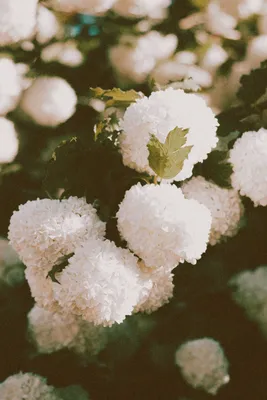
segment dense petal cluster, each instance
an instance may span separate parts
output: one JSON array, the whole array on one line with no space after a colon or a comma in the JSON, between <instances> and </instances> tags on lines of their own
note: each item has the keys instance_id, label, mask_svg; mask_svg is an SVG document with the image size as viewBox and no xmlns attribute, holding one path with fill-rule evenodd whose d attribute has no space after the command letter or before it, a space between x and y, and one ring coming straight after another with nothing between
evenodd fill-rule
<instances>
[{"instance_id":1,"label":"dense petal cluster","mask_svg":"<svg viewBox=\"0 0 267 400\"><path fill-rule=\"evenodd\" d=\"M70 314L66 315L62 315L58 313L53 313L46 310L35 305L29 313L28 316L28 330L30 339L33 341L39 353L51 353L64 348L67 348L86 358L94 355L100 352L105 346L108 340L109 328L105 328L101 326L95 326L85 321L80 318Z\"/></svg>"},{"instance_id":2,"label":"dense petal cluster","mask_svg":"<svg viewBox=\"0 0 267 400\"><path fill-rule=\"evenodd\" d=\"M211 211L212 221L209 244L214 245L224 238L233 236L238 232L240 220L244 211L241 200L237 192L231 189L221 188L215 184L205 180L203 177L200 176L194 177L189 181L182 185L182 190L186 198L195 200L204 205Z\"/></svg>"},{"instance_id":3,"label":"dense petal cluster","mask_svg":"<svg viewBox=\"0 0 267 400\"><path fill-rule=\"evenodd\" d=\"M10 245L7 239L0 238L0 281L10 286L15 286L23 282L25 278L24 277L24 269L17 254Z\"/></svg>"},{"instance_id":4,"label":"dense petal cluster","mask_svg":"<svg viewBox=\"0 0 267 400\"><path fill-rule=\"evenodd\" d=\"M20 0L2 0L0 6L0 46L5 46L19 41L28 38L33 34L36 22L36 18L37 6L38 0L28 0L24 2Z\"/></svg>"},{"instance_id":5,"label":"dense petal cluster","mask_svg":"<svg viewBox=\"0 0 267 400\"><path fill-rule=\"evenodd\" d=\"M116 322L121 323L127 315L131 315L135 306L145 297L152 286L151 282L142 271L138 268L137 259L129 250L116 247L114 243L107 240L95 239L89 239L76 249L74 256L69 260L69 264L61 273L57 274L57 279L60 284L53 283L53 289L55 298L61 307L76 315L80 316L85 320L94 324L108 326Z\"/></svg>"},{"instance_id":6,"label":"dense petal cluster","mask_svg":"<svg viewBox=\"0 0 267 400\"><path fill-rule=\"evenodd\" d=\"M122 120L121 125L123 132L120 139L120 145L124 164L141 172L146 172L154 176L154 173L149 166L149 151L147 146L153 133L161 142L165 142L167 136L170 131L177 127L184 129L189 129L186 144L193 146L188 157L185 161L182 169L174 179L178 181L183 180L191 176L193 167L197 162L202 162L216 145L218 140L216 134L218 122L212 111L206 104L204 100L195 94L191 94L186 93L182 90L169 89L152 93L149 98L145 97L137 101L128 107Z\"/></svg>"},{"instance_id":7,"label":"dense petal cluster","mask_svg":"<svg viewBox=\"0 0 267 400\"><path fill-rule=\"evenodd\" d=\"M147 17L156 18L160 17L163 13L171 4L171 0L154 0L152 3L151 0L117 0L113 7L113 10L120 15L127 18L134 18Z\"/></svg>"},{"instance_id":8,"label":"dense petal cluster","mask_svg":"<svg viewBox=\"0 0 267 400\"><path fill-rule=\"evenodd\" d=\"M65 12L70 13L83 13L92 15L96 15L104 13L112 7L116 0L59 0L61 1L56 0L52 0L52 4L55 9Z\"/></svg>"},{"instance_id":9,"label":"dense petal cluster","mask_svg":"<svg viewBox=\"0 0 267 400\"><path fill-rule=\"evenodd\" d=\"M38 7L36 33L36 37L37 41L41 44L44 44L48 42L53 38L56 36L60 29L60 25L54 13L47 8L40 4Z\"/></svg>"},{"instance_id":10,"label":"dense petal cluster","mask_svg":"<svg viewBox=\"0 0 267 400\"><path fill-rule=\"evenodd\" d=\"M228 367L228 362L219 343L213 339L209 338L198 339L189 341L180 346L176 352L175 356L176 364L180 369L182 375L188 384L196 388L202 389L211 394L215 395L218 391L220 387L229 382Z\"/></svg>"},{"instance_id":11,"label":"dense petal cluster","mask_svg":"<svg viewBox=\"0 0 267 400\"><path fill-rule=\"evenodd\" d=\"M84 198L71 197L67 199L57 200L45 199L30 201L19 207L19 210L14 212L10 220L9 233L9 239L12 246L17 252L26 266L31 266L36 269L39 268L47 271L53 265L63 256L67 255L73 252L80 243L90 237L103 237L105 233L105 224L99 220L94 207L86 202Z\"/></svg>"},{"instance_id":12,"label":"dense petal cluster","mask_svg":"<svg viewBox=\"0 0 267 400\"><path fill-rule=\"evenodd\" d=\"M21 92L22 88L20 76L17 70L16 65L11 59L4 57L0 58L0 115L4 115L16 108Z\"/></svg>"},{"instance_id":13,"label":"dense petal cluster","mask_svg":"<svg viewBox=\"0 0 267 400\"><path fill-rule=\"evenodd\" d=\"M267 130L262 128L258 132L254 131L245 132L235 143L230 153L229 161L233 164L233 173L231 178L234 189L239 190L241 195L249 197L253 201L255 206L259 205L263 206L267 206L267 182L266 178L267 158Z\"/></svg>"},{"instance_id":14,"label":"dense petal cluster","mask_svg":"<svg viewBox=\"0 0 267 400\"><path fill-rule=\"evenodd\" d=\"M177 38L175 35L171 34L165 36L156 31L151 31L139 37L128 35L123 35L120 39L120 43L112 47L109 52L109 59L118 77L123 83L134 82L139 84L143 83L159 61L169 58L173 53L177 46Z\"/></svg>"},{"instance_id":15,"label":"dense petal cluster","mask_svg":"<svg viewBox=\"0 0 267 400\"><path fill-rule=\"evenodd\" d=\"M130 249L143 260L148 267L159 267L164 266L166 269L173 268L180 262L186 261L195 264L196 262L206 250L211 224L211 215L209 211L206 207L194 200L189 200L185 199L182 191L175 186L170 184L152 185L141 186L141 184L137 184L127 191L117 213L118 223L118 228L122 238L126 240Z\"/></svg>"},{"instance_id":16,"label":"dense petal cluster","mask_svg":"<svg viewBox=\"0 0 267 400\"><path fill-rule=\"evenodd\" d=\"M0 165L3 164L12 162L15 158L18 152L19 148L19 142L17 132L16 132L14 124L9 120L3 117L0 117L0 143L5 144L0 146Z\"/></svg>"},{"instance_id":17,"label":"dense petal cluster","mask_svg":"<svg viewBox=\"0 0 267 400\"><path fill-rule=\"evenodd\" d=\"M38 77L33 83L24 93L20 105L21 109L39 125L54 127L66 121L75 113L77 100L76 94L72 87L69 85L67 81L59 77Z\"/></svg>"}]
</instances>

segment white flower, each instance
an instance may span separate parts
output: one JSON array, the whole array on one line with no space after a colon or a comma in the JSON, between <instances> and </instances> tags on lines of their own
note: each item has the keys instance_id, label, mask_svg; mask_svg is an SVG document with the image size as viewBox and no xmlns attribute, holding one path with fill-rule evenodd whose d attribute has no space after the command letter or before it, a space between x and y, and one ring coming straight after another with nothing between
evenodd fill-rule
<instances>
[{"instance_id":1,"label":"white flower","mask_svg":"<svg viewBox=\"0 0 267 400\"><path fill-rule=\"evenodd\" d=\"M83 241L90 237L103 237L105 233L105 224L99 220L95 210L92 205L86 203L85 198L69 197L71 198L60 200L54 200L46 199L30 201L19 207L19 210L14 212L10 220L9 233L9 239L11 244L26 265L30 267L39 268L47 274L49 270L61 257L74 252L76 247Z\"/></svg>"},{"instance_id":2,"label":"white flower","mask_svg":"<svg viewBox=\"0 0 267 400\"><path fill-rule=\"evenodd\" d=\"M222 46L214 43L209 47L201 61L201 67L205 70L211 72L213 75L217 70L228 58L228 53L224 50Z\"/></svg>"},{"instance_id":3,"label":"white flower","mask_svg":"<svg viewBox=\"0 0 267 400\"><path fill-rule=\"evenodd\" d=\"M151 0L117 0L113 6L113 10L117 13L127 18L136 18L145 17L156 18L162 14L162 11L169 7L171 3L171 0L153 0L151 3Z\"/></svg>"},{"instance_id":4,"label":"white flower","mask_svg":"<svg viewBox=\"0 0 267 400\"><path fill-rule=\"evenodd\" d=\"M135 308L135 312L142 312L151 313L155 311L161 307L165 304L169 302L169 301L173 296L173 291L174 287L173 280L173 274L169 271L162 267L154 269L149 268L149 269L143 266L142 270L147 273L153 284L152 288L149 292L147 297L140 302Z\"/></svg>"},{"instance_id":5,"label":"white flower","mask_svg":"<svg viewBox=\"0 0 267 400\"><path fill-rule=\"evenodd\" d=\"M258 16L258 21L257 25L258 29L260 35L267 35L267 4L265 4L259 17Z\"/></svg>"},{"instance_id":6,"label":"white flower","mask_svg":"<svg viewBox=\"0 0 267 400\"><path fill-rule=\"evenodd\" d=\"M249 197L253 201L255 206L259 205L263 206L267 206L267 182L266 178L267 158L267 130L262 128L257 132L252 131L243 133L242 137L235 142L234 146L230 152L229 160L233 166L233 173L231 178L233 187L237 190L239 190L241 195Z\"/></svg>"},{"instance_id":7,"label":"white flower","mask_svg":"<svg viewBox=\"0 0 267 400\"><path fill-rule=\"evenodd\" d=\"M31 400L63 400L56 393L55 388L46 384L46 379L38 375L35 375L31 373L18 373L7 378L4 382L0 384L0 396L1 400L20 400L24 399Z\"/></svg>"},{"instance_id":8,"label":"white flower","mask_svg":"<svg viewBox=\"0 0 267 400\"><path fill-rule=\"evenodd\" d=\"M13 110L14 110L18 103L22 88L21 85L20 76L17 71L16 64L10 59L3 56L0 60L0 115L4 115Z\"/></svg>"},{"instance_id":9,"label":"white flower","mask_svg":"<svg viewBox=\"0 0 267 400\"><path fill-rule=\"evenodd\" d=\"M10 286L15 286L22 283L25 280L23 267L17 254L10 245L7 239L0 238L0 281L2 281L6 284Z\"/></svg>"},{"instance_id":10,"label":"white flower","mask_svg":"<svg viewBox=\"0 0 267 400\"><path fill-rule=\"evenodd\" d=\"M15 158L18 152L19 146L19 142L16 130L14 124L6 118L0 117L0 144L1 142L0 151L0 165L5 163L9 163L13 161Z\"/></svg>"},{"instance_id":11,"label":"white flower","mask_svg":"<svg viewBox=\"0 0 267 400\"><path fill-rule=\"evenodd\" d=\"M147 291L151 289L152 283L139 269L137 263L137 259L129 250L116 247L114 243L107 240L95 239L90 239L76 249L75 254L69 261L69 265L60 273L56 275L60 284L53 283L54 296L61 307L76 315L81 316L83 319L96 325L111 326L114 322L121 323L127 315L131 315L136 304L147 295Z\"/></svg>"},{"instance_id":12,"label":"white flower","mask_svg":"<svg viewBox=\"0 0 267 400\"><path fill-rule=\"evenodd\" d=\"M183 184L181 188L186 198L195 200L204 205L210 210L212 218L212 222L209 242L212 246L219 242L222 238L235 236L239 228L239 223L244 211L238 192L231 189L221 188L215 184L207 181L203 177L199 176L198 177L194 177L189 181Z\"/></svg>"},{"instance_id":13,"label":"white flower","mask_svg":"<svg viewBox=\"0 0 267 400\"><path fill-rule=\"evenodd\" d=\"M128 107L122 120L121 125L123 132L120 137L120 144L124 165L128 166L135 169L140 172L146 172L153 176L154 174L148 163L149 151L147 146L153 133L161 142L164 142L169 132L177 127L189 130L186 144L193 146L185 162L182 171L173 179L177 181L183 180L191 176L194 164L202 162L216 145L218 140L216 134L218 122L210 108L206 104L204 100L194 94L188 94L181 90L175 90L169 87L169 89L152 93L149 98L145 97L137 101Z\"/></svg>"},{"instance_id":14,"label":"white flower","mask_svg":"<svg viewBox=\"0 0 267 400\"><path fill-rule=\"evenodd\" d=\"M256 68L260 67L261 62L267 59L267 34L263 35L260 35L251 39L248 45L247 50L246 57L246 61L249 65L251 70L252 69L256 69Z\"/></svg>"},{"instance_id":15,"label":"white flower","mask_svg":"<svg viewBox=\"0 0 267 400\"><path fill-rule=\"evenodd\" d=\"M208 5L207 10L205 16L206 27L212 34L224 37L228 39L236 40L240 39L240 33L235 28L237 24L237 20L232 16L226 13L221 9L219 4L215 1L211 1Z\"/></svg>"},{"instance_id":16,"label":"white flower","mask_svg":"<svg viewBox=\"0 0 267 400\"><path fill-rule=\"evenodd\" d=\"M39 43L44 44L46 43L56 36L59 31L60 27L59 23L54 13L42 5L41 4L38 6L37 21L37 25L36 30L37 28L36 38Z\"/></svg>"},{"instance_id":17,"label":"white flower","mask_svg":"<svg viewBox=\"0 0 267 400\"><path fill-rule=\"evenodd\" d=\"M182 375L188 384L196 388L204 389L208 394L216 395L220 387L228 383L230 379L228 373L228 362L219 343L213 339L209 338L198 339L189 341L180 346L176 352L175 357L176 363L179 367Z\"/></svg>"},{"instance_id":18,"label":"white flower","mask_svg":"<svg viewBox=\"0 0 267 400\"><path fill-rule=\"evenodd\" d=\"M41 53L41 57L43 61L48 62L58 62L66 66L75 67L79 66L83 63L84 59L83 55L77 47L77 43L74 41L68 41L63 43L59 42L53 43L43 49Z\"/></svg>"},{"instance_id":19,"label":"white flower","mask_svg":"<svg viewBox=\"0 0 267 400\"><path fill-rule=\"evenodd\" d=\"M54 127L68 120L75 112L77 100L77 97L74 90L64 79L57 77L38 77L33 83L24 93L20 105L21 109L33 119L39 125Z\"/></svg>"},{"instance_id":20,"label":"white flower","mask_svg":"<svg viewBox=\"0 0 267 400\"><path fill-rule=\"evenodd\" d=\"M182 191L173 185L167 184L142 186L138 184L127 191L117 214L119 231L123 239L127 241L129 248L143 260L147 267L159 267L164 266L166 270L174 268L180 262L186 261L195 264L196 262L206 250L211 224L211 215L208 209L194 200L188 200L184 198Z\"/></svg>"},{"instance_id":21,"label":"white flower","mask_svg":"<svg viewBox=\"0 0 267 400\"><path fill-rule=\"evenodd\" d=\"M116 0L50 0L55 9L65 12L72 13L83 13L92 15L96 15L104 13L112 7Z\"/></svg>"},{"instance_id":22,"label":"white flower","mask_svg":"<svg viewBox=\"0 0 267 400\"><path fill-rule=\"evenodd\" d=\"M37 6L38 0L29 0L25 1L17 0L1 0L0 9L0 46L5 46L19 41L25 39L29 37L33 34L36 22L36 18Z\"/></svg>"},{"instance_id":23,"label":"white flower","mask_svg":"<svg viewBox=\"0 0 267 400\"><path fill-rule=\"evenodd\" d=\"M248 18L254 14L258 14L260 11L263 4L265 0L233 0L235 1L229 0L219 0L219 2L220 6L225 13L229 14L238 19L244 19Z\"/></svg>"},{"instance_id":24,"label":"white flower","mask_svg":"<svg viewBox=\"0 0 267 400\"><path fill-rule=\"evenodd\" d=\"M31 340L33 341L39 353L51 353L59 350L65 348L72 350L82 356L87 358L98 353L106 346L109 332L109 328L105 328L100 326L96 326L80 319L80 318L70 314L64 315L57 313L53 313L46 310L35 305L29 313L28 316L28 329Z\"/></svg>"},{"instance_id":25,"label":"white flower","mask_svg":"<svg viewBox=\"0 0 267 400\"><path fill-rule=\"evenodd\" d=\"M160 33L156 31L151 31L148 33L139 37L128 35L122 36L118 45L112 47L109 52L109 57L111 64L119 78L123 81L128 82L143 83L159 61L166 59L172 55L177 46L177 38L175 35L171 34L164 36Z\"/></svg>"}]
</instances>

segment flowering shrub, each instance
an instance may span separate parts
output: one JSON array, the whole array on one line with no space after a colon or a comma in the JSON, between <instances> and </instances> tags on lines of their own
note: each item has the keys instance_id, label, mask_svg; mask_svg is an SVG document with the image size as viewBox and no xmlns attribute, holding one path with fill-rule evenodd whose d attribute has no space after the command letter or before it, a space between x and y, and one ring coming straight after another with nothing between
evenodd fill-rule
<instances>
[{"instance_id":1,"label":"flowering shrub","mask_svg":"<svg viewBox=\"0 0 267 400\"><path fill-rule=\"evenodd\" d=\"M42 0L0 0L0 13L0 349L3 360L0 364L0 400L7 400L167 399L179 400L252 398L266 400L266 373L263 367L267 350L267 285L266 230L267 180L265 176L267 137L267 0Z\"/></svg>"}]
</instances>

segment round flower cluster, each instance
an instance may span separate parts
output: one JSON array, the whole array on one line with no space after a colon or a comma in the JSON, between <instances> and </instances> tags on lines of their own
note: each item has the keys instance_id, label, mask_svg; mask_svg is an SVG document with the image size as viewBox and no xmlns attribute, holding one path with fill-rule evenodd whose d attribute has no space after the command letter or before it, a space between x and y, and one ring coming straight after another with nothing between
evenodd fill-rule
<instances>
[{"instance_id":1,"label":"round flower cluster","mask_svg":"<svg viewBox=\"0 0 267 400\"><path fill-rule=\"evenodd\" d=\"M127 191L117 213L118 225L118 229L123 239L126 240L130 249L143 260L147 267L159 267L164 266L166 270L174 268L178 263L186 261L195 264L196 262L206 250L211 224L211 215L208 209L203 205L194 200L189 200L185 199L182 191L175 186L170 184L152 185L141 186L141 184L137 184Z\"/></svg>"},{"instance_id":2,"label":"round flower cluster","mask_svg":"<svg viewBox=\"0 0 267 400\"><path fill-rule=\"evenodd\" d=\"M120 137L120 146L124 164L141 172L146 172L153 176L155 174L150 167L148 159L149 155L148 144L153 133L159 141L165 142L167 136L170 131L177 127L188 130L186 145L193 145L188 157L185 161L182 169L174 179L177 181L183 180L191 176L194 164L202 162L216 145L218 140L216 134L218 122L210 108L206 105L205 101L195 94L190 94L186 93L182 90L176 90L169 88L165 90L152 93L149 98L145 97L138 100L127 108L124 117L121 122L121 127L123 131Z\"/></svg>"},{"instance_id":3,"label":"round flower cluster","mask_svg":"<svg viewBox=\"0 0 267 400\"><path fill-rule=\"evenodd\" d=\"M0 117L0 143L4 143L5 144L0 146L0 165L3 164L12 162L15 158L18 152L19 148L19 142L17 134L17 133L15 129L14 123L3 117Z\"/></svg>"},{"instance_id":4,"label":"round flower cluster","mask_svg":"<svg viewBox=\"0 0 267 400\"><path fill-rule=\"evenodd\" d=\"M255 206L259 205L263 206L267 206L267 182L266 178L267 158L267 130L262 128L257 132L252 131L246 132L235 143L230 152L229 160L233 166L233 173L231 178L234 189L239 190L241 195L249 197L253 201Z\"/></svg>"},{"instance_id":5,"label":"round flower cluster","mask_svg":"<svg viewBox=\"0 0 267 400\"><path fill-rule=\"evenodd\" d=\"M170 6L172 0L154 0L152 3L151 0L117 0L113 6L113 10L120 15L127 18L138 18L142 17L159 18L164 15L164 11Z\"/></svg>"},{"instance_id":6,"label":"round flower cluster","mask_svg":"<svg viewBox=\"0 0 267 400\"><path fill-rule=\"evenodd\" d=\"M24 280L24 270L22 265L17 254L10 245L7 239L0 238L0 281L3 282L9 286L15 286L22 283Z\"/></svg>"},{"instance_id":7,"label":"round flower cluster","mask_svg":"<svg viewBox=\"0 0 267 400\"><path fill-rule=\"evenodd\" d=\"M17 105L22 90L22 86L20 76L17 71L16 64L10 59L5 57L1 57L0 60L0 115L4 115L13 110L14 110Z\"/></svg>"},{"instance_id":8,"label":"round flower cluster","mask_svg":"<svg viewBox=\"0 0 267 400\"><path fill-rule=\"evenodd\" d=\"M120 323L125 319L126 315L131 315L135 306L145 297L152 286L151 282L142 271L138 268L137 259L129 250L116 247L114 243L107 240L95 239L89 239L76 249L75 254L69 261L69 265L60 273L56 276L60 284L54 283L53 288L55 298L61 307L69 310L69 312L82 317L86 321L91 322L97 325L109 326L116 322Z\"/></svg>"},{"instance_id":9,"label":"round flower cluster","mask_svg":"<svg viewBox=\"0 0 267 400\"><path fill-rule=\"evenodd\" d=\"M240 220L244 211L240 197L236 191L223 188L221 188L215 184L207 181L203 177L200 176L194 177L189 181L183 184L181 188L186 198L195 200L204 205L211 211L212 221L209 244L214 245L224 238L233 236L238 232Z\"/></svg>"},{"instance_id":10,"label":"round flower cluster","mask_svg":"<svg viewBox=\"0 0 267 400\"><path fill-rule=\"evenodd\" d=\"M64 65L71 67L75 67L79 66L83 63L84 59L83 55L77 47L77 43L74 41L68 41L66 42L56 42L51 44L43 49L41 53L41 57L43 61L47 62L58 62Z\"/></svg>"},{"instance_id":11,"label":"round flower cluster","mask_svg":"<svg viewBox=\"0 0 267 400\"><path fill-rule=\"evenodd\" d=\"M70 314L66 315L62 315L57 313L52 313L36 305L35 305L29 313L28 316L28 330L30 339L35 345L39 353L51 353L64 348L67 348L86 358L97 354L105 347L108 339L109 329L101 326L96 326L80 319L75 316Z\"/></svg>"},{"instance_id":12,"label":"round flower cluster","mask_svg":"<svg viewBox=\"0 0 267 400\"><path fill-rule=\"evenodd\" d=\"M171 34L164 36L160 33L156 31L151 31L139 37L128 35L123 35L120 39L120 43L112 47L109 52L109 57L111 64L114 69L120 82L127 85L130 82L134 82L139 84L143 83L159 61L169 58L173 53L177 46L177 38L175 35Z\"/></svg>"},{"instance_id":13,"label":"round flower cluster","mask_svg":"<svg viewBox=\"0 0 267 400\"><path fill-rule=\"evenodd\" d=\"M22 110L39 125L54 127L66 121L75 113L77 101L77 97L75 92L71 86L64 79L57 77L38 77L24 93L20 105Z\"/></svg>"},{"instance_id":14,"label":"round flower cluster","mask_svg":"<svg viewBox=\"0 0 267 400\"><path fill-rule=\"evenodd\" d=\"M31 400L62 400L66 399L69 394L68 391L76 395L72 399L79 400L89 400L88 396L83 389L78 386L72 386L62 389L57 389L52 386L47 385L46 379L38 375L35 375L31 373L18 373L7 378L4 382L0 384L0 396L1 400L20 400L24 399Z\"/></svg>"},{"instance_id":15,"label":"round flower cluster","mask_svg":"<svg viewBox=\"0 0 267 400\"><path fill-rule=\"evenodd\" d=\"M55 9L63 12L72 13L83 13L93 15L98 15L106 12L112 7L116 0L59 0L61 1L55 0L51 0L52 4Z\"/></svg>"},{"instance_id":16,"label":"round flower cluster","mask_svg":"<svg viewBox=\"0 0 267 400\"><path fill-rule=\"evenodd\" d=\"M229 382L228 367L228 362L224 354L223 350L218 342L210 338L203 338L201 339L191 340L181 345L176 352L175 356L176 364L180 369L182 375L189 385L194 386L192 387L205 390L207 393L216 395L220 387Z\"/></svg>"},{"instance_id":17,"label":"round flower cluster","mask_svg":"<svg viewBox=\"0 0 267 400\"><path fill-rule=\"evenodd\" d=\"M60 25L54 13L39 3L37 16L36 39L40 44L44 44L48 42L57 35L60 29Z\"/></svg>"},{"instance_id":18,"label":"round flower cluster","mask_svg":"<svg viewBox=\"0 0 267 400\"><path fill-rule=\"evenodd\" d=\"M71 198L60 200L42 199L28 202L20 206L18 211L14 211L10 221L9 232L9 239L12 246L17 252L26 266L42 269L46 272L64 256L71 254L80 243L90 237L103 237L105 234L105 224L99 219L93 206L86 203L85 198L69 197Z\"/></svg>"},{"instance_id":19,"label":"round flower cluster","mask_svg":"<svg viewBox=\"0 0 267 400\"><path fill-rule=\"evenodd\" d=\"M20 0L5 0L1 1L0 8L0 46L5 46L19 41L30 37L33 33L35 28L36 20L37 6L38 0L28 0L24 2Z\"/></svg>"}]
</instances>

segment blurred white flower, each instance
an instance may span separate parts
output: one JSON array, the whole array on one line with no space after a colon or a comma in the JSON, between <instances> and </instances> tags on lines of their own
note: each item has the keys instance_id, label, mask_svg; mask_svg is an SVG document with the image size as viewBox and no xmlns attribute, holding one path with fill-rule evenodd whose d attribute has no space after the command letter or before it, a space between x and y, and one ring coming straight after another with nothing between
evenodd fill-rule
<instances>
[{"instance_id":1,"label":"blurred white flower","mask_svg":"<svg viewBox=\"0 0 267 400\"><path fill-rule=\"evenodd\" d=\"M127 18L137 18L144 17L157 18L161 16L163 11L170 6L172 0L153 0L151 3L151 0L117 0L113 6L113 10L120 15Z\"/></svg>"},{"instance_id":2,"label":"blurred white flower","mask_svg":"<svg viewBox=\"0 0 267 400\"><path fill-rule=\"evenodd\" d=\"M180 346L176 352L175 356L176 364L180 369L182 375L188 384L195 388L204 389L208 394L216 395L220 387L228 383L230 379L228 373L228 362L221 346L218 342L210 338L203 338L189 341Z\"/></svg>"},{"instance_id":3,"label":"blurred white flower","mask_svg":"<svg viewBox=\"0 0 267 400\"><path fill-rule=\"evenodd\" d=\"M205 53L205 54L200 64L203 69L210 72L214 74L217 70L228 58L228 53L224 50L222 46L218 44L212 44Z\"/></svg>"},{"instance_id":4,"label":"blurred white flower","mask_svg":"<svg viewBox=\"0 0 267 400\"><path fill-rule=\"evenodd\" d=\"M0 60L0 115L4 115L11 111L15 109L18 103L21 94L22 88L21 80L15 64L11 58L1 57Z\"/></svg>"},{"instance_id":5,"label":"blurred white flower","mask_svg":"<svg viewBox=\"0 0 267 400\"><path fill-rule=\"evenodd\" d=\"M267 35L267 4L265 4L261 11L260 15L259 15L257 24L258 30L260 35Z\"/></svg>"},{"instance_id":6,"label":"blurred white flower","mask_svg":"<svg viewBox=\"0 0 267 400\"><path fill-rule=\"evenodd\" d=\"M147 267L164 267L166 271L172 269L180 262L186 261L195 264L206 250L211 224L211 215L209 211L206 207L194 200L189 200L185 199L182 191L174 185L167 184L155 185L154 184L142 186L139 184L133 186L127 191L123 200L120 205L117 215L118 222L117 225L122 238L127 241L129 248L144 261Z\"/></svg>"},{"instance_id":7,"label":"blurred white flower","mask_svg":"<svg viewBox=\"0 0 267 400\"><path fill-rule=\"evenodd\" d=\"M126 83L131 81L139 84L143 83L159 61L169 58L173 53L177 46L177 38L175 35L171 34L164 36L160 33L156 31L151 31L148 33L139 37L127 35L122 36L118 45L112 47L109 51L109 58L112 66L119 79Z\"/></svg>"},{"instance_id":8,"label":"blurred white flower","mask_svg":"<svg viewBox=\"0 0 267 400\"><path fill-rule=\"evenodd\" d=\"M219 4L222 10L226 13L232 16L237 19L245 19L251 17L252 15L260 13L263 4L265 0L219 0Z\"/></svg>"},{"instance_id":9,"label":"blurred white flower","mask_svg":"<svg viewBox=\"0 0 267 400\"><path fill-rule=\"evenodd\" d=\"M163 91L153 92L149 98L143 97L128 107L121 122L121 127L123 131L120 137L120 146L124 164L141 172L146 172L153 176L155 174L149 166L149 151L147 146L153 133L161 142L165 142L167 136L170 131L177 127L184 129L189 129L186 145L193 145L188 157L185 161L182 169L174 179L177 181L183 180L191 176L193 167L197 162L202 162L216 145L218 140L216 134L218 122L210 108L206 105L205 101L195 94L191 94L186 93L182 90L176 90L169 88Z\"/></svg>"},{"instance_id":10,"label":"blurred white flower","mask_svg":"<svg viewBox=\"0 0 267 400\"><path fill-rule=\"evenodd\" d=\"M246 56L246 61L248 65L249 63L250 69L255 69L259 67L260 67L261 62L267 60L267 34L263 35L260 35L253 38L251 40L248 44Z\"/></svg>"},{"instance_id":11,"label":"blurred white flower","mask_svg":"<svg viewBox=\"0 0 267 400\"><path fill-rule=\"evenodd\" d=\"M25 39L29 38L34 32L36 21L37 6L38 0L29 0L25 1L17 0L1 0L0 7L0 46L5 46L19 41Z\"/></svg>"},{"instance_id":12,"label":"blurred white flower","mask_svg":"<svg viewBox=\"0 0 267 400\"><path fill-rule=\"evenodd\" d=\"M77 47L77 43L74 41L68 41L66 42L59 42L53 43L43 49L41 53L41 57L44 62L58 62L66 66L75 67L79 66L83 63L84 59L83 55Z\"/></svg>"},{"instance_id":13,"label":"blurred white flower","mask_svg":"<svg viewBox=\"0 0 267 400\"><path fill-rule=\"evenodd\" d=\"M37 16L36 37L37 41L41 44L44 44L48 42L53 38L56 36L60 29L60 25L54 13L45 7L41 4L39 4L38 9Z\"/></svg>"},{"instance_id":14,"label":"blurred white flower","mask_svg":"<svg viewBox=\"0 0 267 400\"><path fill-rule=\"evenodd\" d=\"M208 5L207 10L205 16L205 21L206 27L212 34L224 37L228 39L236 40L240 39L241 35L239 31L235 29L237 24L237 20L232 16L226 13L221 9L219 4L212 0Z\"/></svg>"},{"instance_id":15,"label":"blurred white flower","mask_svg":"<svg viewBox=\"0 0 267 400\"><path fill-rule=\"evenodd\" d=\"M15 158L18 152L19 148L19 143L18 136L13 123L7 119L3 117L0 117L0 165L3 164L12 162Z\"/></svg>"},{"instance_id":16,"label":"blurred white flower","mask_svg":"<svg viewBox=\"0 0 267 400\"><path fill-rule=\"evenodd\" d=\"M21 109L39 125L54 127L66 121L75 113L77 101L76 93L66 80L58 77L38 77L24 93L22 97L20 105Z\"/></svg>"},{"instance_id":17,"label":"blurred white flower","mask_svg":"<svg viewBox=\"0 0 267 400\"><path fill-rule=\"evenodd\" d=\"M52 6L57 10L69 13L83 13L91 15L100 15L106 12L112 7L116 0L51 0Z\"/></svg>"}]
</instances>

